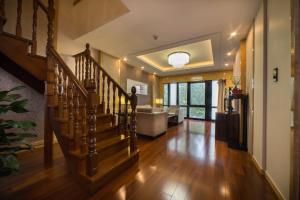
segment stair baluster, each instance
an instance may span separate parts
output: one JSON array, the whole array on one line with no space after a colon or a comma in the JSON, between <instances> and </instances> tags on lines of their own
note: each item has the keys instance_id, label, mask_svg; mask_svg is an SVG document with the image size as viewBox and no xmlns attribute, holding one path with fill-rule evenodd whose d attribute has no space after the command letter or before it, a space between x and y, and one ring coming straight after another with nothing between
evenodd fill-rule
<instances>
[{"instance_id":1,"label":"stair baluster","mask_svg":"<svg viewBox=\"0 0 300 200\"><path fill-rule=\"evenodd\" d=\"M97 73L97 80L96 78L97 82L97 93L99 97L100 95L100 69L96 67Z\"/></svg>"},{"instance_id":2,"label":"stair baluster","mask_svg":"<svg viewBox=\"0 0 300 200\"><path fill-rule=\"evenodd\" d=\"M80 135L81 141L81 151L82 153L86 153L88 149L87 142L87 122L85 121L89 120L87 118L87 105L86 101L84 101L80 96L80 104L81 110L80 114L81 118L81 130L80 128L81 137Z\"/></svg>"},{"instance_id":3,"label":"stair baluster","mask_svg":"<svg viewBox=\"0 0 300 200\"><path fill-rule=\"evenodd\" d=\"M80 124L80 108L79 95L79 91L76 89L74 89L74 117L75 115L74 122L74 134L73 138L75 142L74 149L77 147L79 142L78 141L79 138L81 133ZM81 150L79 151L84 152L84 149L82 148L79 149ZM82 147L81 145L80 147Z\"/></svg>"},{"instance_id":4,"label":"stair baluster","mask_svg":"<svg viewBox=\"0 0 300 200\"><path fill-rule=\"evenodd\" d=\"M113 108L113 116L115 120L115 105L116 107L115 103L116 104L115 100L116 102L116 94L115 96L116 90L116 86L117 85L113 84L113 106L112 104ZM115 124L115 121L112 123Z\"/></svg>"},{"instance_id":5,"label":"stair baluster","mask_svg":"<svg viewBox=\"0 0 300 200\"><path fill-rule=\"evenodd\" d=\"M85 66L85 57L82 53L81 57L82 61L82 75L81 80L82 84L84 84L85 70L84 72Z\"/></svg>"},{"instance_id":6,"label":"stair baluster","mask_svg":"<svg viewBox=\"0 0 300 200\"><path fill-rule=\"evenodd\" d=\"M121 105L122 94L120 89L118 89L118 119L119 131L118 131L120 135L121 129L121 119L122 115L120 114L122 114Z\"/></svg>"},{"instance_id":7,"label":"stair baluster","mask_svg":"<svg viewBox=\"0 0 300 200\"><path fill-rule=\"evenodd\" d=\"M96 147L96 126L97 116L96 118L97 107L98 101L97 103L96 84L94 79L90 79L87 85L88 95L88 149L87 170L87 174L88 176L92 176L96 174L97 172L97 163L96 158L97 154Z\"/></svg>"},{"instance_id":8,"label":"stair baluster","mask_svg":"<svg viewBox=\"0 0 300 200\"><path fill-rule=\"evenodd\" d=\"M53 43L54 27L54 19L55 15L54 0L48 0L48 8L47 13L48 23L47 40L47 44L46 51L48 51L52 46L53 48Z\"/></svg>"},{"instance_id":9,"label":"stair baluster","mask_svg":"<svg viewBox=\"0 0 300 200\"><path fill-rule=\"evenodd\" d=\"M105 75L102 70L102 109L104 113L105 111Z\"/></svg>"},{"instance_id":10,"label":"stair baluster","mask_svg":"<svg viewBox=\"0 0 300 200\"><path fill-rule=\"evenodd\" d=\"M67 81L67 77L66 73L63 73L63 119L67 119L68 117L68 94L67 90L68 92Z\"/></svg>"},{"instance_id":11,"label":"stair baluster","mask_svg":"<svg viewBox=\"0 0 300 200\"><path fill-rule=\"evenodd\" d=\"M136 89L137 88L133 87L131 89L132 96L131 94L131 109L132 109L131 113L130 132L130 151L133 152L137 150L137 144L136 127L136 110L137 102Z\"/></svg>"},{"instance_id":12,"label":"stair baluster","mask_svg":"<svg viewBox=\"0 0 300 200\"><path fill-rule=\"evenodd\" d=\"M33 13L32 30L32 42L31 53L35 55L36 55L37 51L37 20L38 4L38 0L33 0Z\"/></svg>"},{"instance_id":13,"label":"stair baluster","mask_svg":"<svg viewBox=\"0 0 300 200\"><path fill-rule=\"evenodd\" d=\"M74 138L74 105L73 100L74 102L73 96L74 96L73 92L74 86L70 79L68 79L68 100L69 106L68 104L69 111L68 109L69 113L69 129L68 134L70 138Z\"/></svg>"},{"instance_id":14,"label":"stair baluster","mask_svg":"<svg viewBox=\"0 0 300 200\"><path fill-rule=\"evenodd\" d=\"M110 114L110 80L108 76L107 79L107 108L106 113L109 114Z\"/></svg>"},{"instance_id":15,"label":"stair baluster","mask_svg":"<svg viewBox=\"0 0 300 200\"><path fill-rule=\"evenodd\" d=\"M17 3L17 16L16 31L16 35L18 36L22 36L22 28L21 24L22 8L22 0L18 0Z\"/></svg>"},{"instance_id":16,"label":"stair baluster","mask_svg":"<svg viewBox=\"0 0 300 200\"><path fill-rule=\"evenodd\" d=\"M86 66L85 67L85 73L84 86L87 87L89 79L90 79L90 72L91 74L90 67L90 46L87 42L86 46L85 57Z\"/></svg>"},{"instance_id":17,"label":"stair baluster","mask_svg":"<svg viewBox=\"0 0 300 200\"><path fill-rule=\"evenodd\" d=\"M3 31L3 28L6 21L5 14L5 0L0 0L0 33L4 32Z\"/></svg>"},{"instance_id":18,"label":"stair baluster","mask_svg":"<svg viewBox=\"0 0 300 200\"><path fill-rule=\"evenodd\" d=\"M63 109L64 111L63 106L63 98L64 100L63 93L63 74L62 74L63 72L61 67L59 65L58 67L58 85L57 83L58 87L58 114L59 118L63 118L63 112L64 114Z\"/></svg>"},{"instance_id":19,"label":"stair baluster","mask_svg":"<svg viewBox=\"0 0 300 200\"><path fill-rule=\"evenodd\" d=\"M129 98L125 97L125 104L124 119L124 131L125 137L128 137L128 99Z\"/></svg>"},{"instance_id":20,"label":"stair baluster","mask_svg":"<svg viewBox=\"0 0 300 200\"><path fill-rule=\"evenodd\" d=\"M75 60L75 75L78 79L78 58L76 55Z\"/></svg>"}]
</instances>

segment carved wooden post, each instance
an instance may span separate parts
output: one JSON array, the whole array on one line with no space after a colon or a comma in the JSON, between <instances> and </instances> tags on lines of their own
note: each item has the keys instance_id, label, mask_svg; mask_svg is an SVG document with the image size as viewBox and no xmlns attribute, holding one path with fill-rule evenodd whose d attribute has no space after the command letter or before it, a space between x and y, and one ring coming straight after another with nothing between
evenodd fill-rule
<instances>
[{"instance_id":1,"label":"carved wooden post","mask_svg":"<svg viewBox=\"0 0 300 200\"><path fill-rule=\"evenodd\" d=\"M132 110L131 115L130 132L130 151L133 152L137 150L137 144L136 127L136 109L137 103L136 88L134 87L132 87L131 92L132 93L131 98L131 108Z\"/></svg>"},{"instance_id":2,"label":"carved wooden post","mask_svg":"<svg viewBox=\"0 0 300 200\"><path fill-rule=\"evenodd\" d=\"M124 132L125 130L125 135L127 138L128 134L128 99L125 95L125 103L124 118L124 130L125 128Z\"/></svg>"},{"instance_id":3,"label":"carved wooden post","mask_svg":"<svg viewBox=\"0 0 300 200\"><path fill-rule=\"evenodd\" d=\"M122 94L120 89L118 89L118 124L120 128L121 120L121 102ZM120 129L119 132L120 134Z\"/></svg>"},{"instance_id":4,"label":"carved wooden post","mask_svg":"<svg viewBox=\"0 0 300 200\"><path fill-rule=\"evenodd\" d=\"M73 91L74 86L70 79L67 80L69 80L68 85L68 99L69 103L68 107L69 115L69 130L68 132L69 136L73 137L74 135L74 128L73 130L74 126L74 111L73 96L74 96Z\"/></svg>"},{"instance_id":5,"label":"carved wooden post","mask_svg":"<svg viewBox=\"0 0 300 200\"><path fill-rule=\"evenodd\" d=\"M87 170L87 174L88 176L92 176L96 174L97 172L97 163L96 158L97 154L96 147L96 121L97 103L96 84L94 79L90 79L88 82L87 86L88 94L88 102L87 100L88 106L88 149Z\"/></svg>"},{"instance_id":6,"label":"carved wooden post","mask_svg":"<svg viewBox=\"0 0 300 200\"><path fill-rule=\"evenodd\" d=\"M32 54L36 54L37 50L37 34L36 36L37 32L37 18L38 6L38 2L37 0L33 0L33 13L32 30L32 45L31 52ZM49 25L49 20L48 22L48 27ZM49 33L49 30L48 31Z\"/></svg>"},{"instance_id":7,"label":"carved wooden post","mask_svg":"<svg viewBox=\"0 0 300 200\"><path fill-rule=\"evenodd\" d=\"M51 48L53 47L53 43L54 27L54 19L55 15L54 0L48 0L48 12L47 14L48 22L47 43L46 51L47 51Z\"/></svg>"},{"instance_id":8,"label":"carved wooden post","mask_svg":"<svg viewBox=\"0 0 300 200\"><path fill-rule=\"evenodd\" d=\"M91 73L90 70L90 46L87 42L86 46L85 55L85 63L86 61L85 65L86 63L85 70L85 76L84 83L86 89L88 84L89 84L90 74Z\"/></svg>"},{"instance_id":9,"label":"carved wooden post","mask_svg":"<svg viewBox=\"0 0 300 200\"><path fill-rule=\"evenodd\" d=\"M110 81L111 81L108 76L107 81L107 108L106 113L109 114L110 114Z\"/></svg>"},{"instance_id":10,"label":"carved wooden post","mask_svg":"<svg viewBox=\"0 0 300 200\"><path fill-rule=\"evenodd\" d=\"M102 111L105 112L105 74L102 70Z\"/></svg>"},{"instance_id":11,"label":"carved wooden post","mask_svg":"<svg viewBox=\"0 0 300 200\"><path fill-rule=\"evenodd\" d=\"M3 31L3 28L6 21L5 14L5 0L0 0L0 33L4 32Z\"/></svg>"},{"instance_id":12,"label":"carved wooden post","mask_svg":"<svg viewBox=\"0 0 300 200\"><path fill-rule=\"evenodd\" d=\"M16 34L17 36L21 36L22 34L21 18L22 14L22 0L18 0L17 3L17 17L16 30Z\"/></svg>"},{"instance_id":13,"label":"carved wooden post","mask_svg":"<svg viewBox=\"0 0 300 200\"><path fill-rule=\"evenodd\" d=\"M115 125L116 120L114 119L116 118L115 115L115 111L116 101L115 103L116 99L116 94L115 96L116 90L116 86L117 85L113 84L113 124Z\"/></svg>"},{"instance_id":14,"label":"carved wooden post","mask_svg":"<svg viewBox=\"0 0 300 200\"><path fill-rule=\"evenodd\" d=\"M74 134L73 136L75 143L74 147L75 146L76 147L78 143L78 139L81 133L80 126L80 109L79 94L77 89L75 89L74 92L74 99L73 97L74 101ZM83 154L82 148L81 151Z\"/></svg>"},{"instance_id":15,"label":"carved wooden post","mask_svg":"<svg viewBox=\"0 0 300 200\"><path fill-rule=\"evenodd\" d=\"M87 145L87 104L85 100L81 97L80 106L83 109L80 111L81 121L81 130L80 128L79 132L81 135L80 137L81 141L80 150L81 148L81 153L86 153L88 148Z\"/></svg>"}]
</instances>

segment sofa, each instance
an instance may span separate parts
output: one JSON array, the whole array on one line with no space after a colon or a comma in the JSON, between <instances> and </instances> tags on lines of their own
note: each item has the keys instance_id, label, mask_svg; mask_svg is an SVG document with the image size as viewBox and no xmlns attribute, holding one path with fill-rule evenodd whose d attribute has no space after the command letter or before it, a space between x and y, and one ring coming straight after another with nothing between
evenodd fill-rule
<instances>
[{"instance_id":1,"label":"sofa","mask_svg":"<svg viewBox=\"0 0 300 200\"><path fill-rule=\"evenodd\" d=\"M136 119L137 120L136 127L137 133L141 135L144 135L152 137L156 137L166 132L168 127L168 113L164 111L162 110L164 109L148 108L150 107L144 108L139 107L137 108Z\"/></svg>"},{"instance_id":2,"label":"sofa","mask_svg":"<svg viewBox=\"0 0 300 200\"><path fill-rule=\"evenodd\" d=\"M172 123L174 123L178 124L183 122L184 118L184 110L182 109L178 106L171 106L168 108L168 112L169 116L173 115L176 117L174 118L170 118L171 121L172 119ZM176 121L173 121L174 120Z\"/></svg>"}]
</instances>

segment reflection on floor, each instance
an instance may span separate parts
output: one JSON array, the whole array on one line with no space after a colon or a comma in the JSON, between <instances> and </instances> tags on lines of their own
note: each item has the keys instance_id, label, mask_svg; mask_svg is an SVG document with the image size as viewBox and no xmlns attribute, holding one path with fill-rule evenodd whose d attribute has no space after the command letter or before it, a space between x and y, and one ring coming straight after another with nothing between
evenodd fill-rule
<instances>
[{"instance_id":1,"label":"reflection on floor","mask_svg":"<svg viewBox=\"0 0 300 200\"><path fill-rule=\"evenodd\" d=\"M33 160L33 155L26 159L23 158L24 162L22 170L6 180L0 179L0 194L7 198L20 199L67 199L114 199L123 200L127 199L144 200L163 200L236 199L277 199L274 193L266 181L256 170L248 154L244 152L228 149L226 143L215 141L214 136L215 123L191 120L186 120L183 124L169 128L167 133L158 138L154 139L139 137L140 158L139 165L134 167L123 174L93 196L91 197L84 193L72 180L66 169L64 160L58 148L56 148L56 159L53 167L47 170L43 168L41 161ZM36 152L35 158L41 154Z\"/></svg>"}]
</instances>

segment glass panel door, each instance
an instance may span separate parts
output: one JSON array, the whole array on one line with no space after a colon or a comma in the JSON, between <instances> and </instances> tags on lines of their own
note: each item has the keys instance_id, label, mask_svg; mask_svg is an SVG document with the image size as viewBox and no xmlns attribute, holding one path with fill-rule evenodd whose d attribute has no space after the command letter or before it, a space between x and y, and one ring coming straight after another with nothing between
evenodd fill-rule
<instances>
[{"instance_id":1,"label":"glass panel door","mask_svg":"<svg viewBox=\"0 0 300 200\"><path fill-rule=\"evenodd\" d=\"M171 84L170 85L170 105L177 105L177 83L173 83Z\"/></svg>"},{"instance_id":2,"label":"glass panel door","mask_svg":"<svg viewBox=\"0 0 300 200\"><path fill-rule=\"evenodd\" d=\"M189 116L190 118L201 119L205 119L205 82L199 82L195 83L190 83L189 97L190 102L189 109Z\"/></svg>"},{"instance_id":3,"label":"glass panel door","mask_svg":"<svg viewBox=\"0 0 300 200\"><path fill-rule=\"evenodd\" d=\"M184 117L187 117L187 111L188 99L187 95L188 85L187 83L179 83L178 86L178 100L180 108L184 111Z\"/></svg>"}]
</instances>

